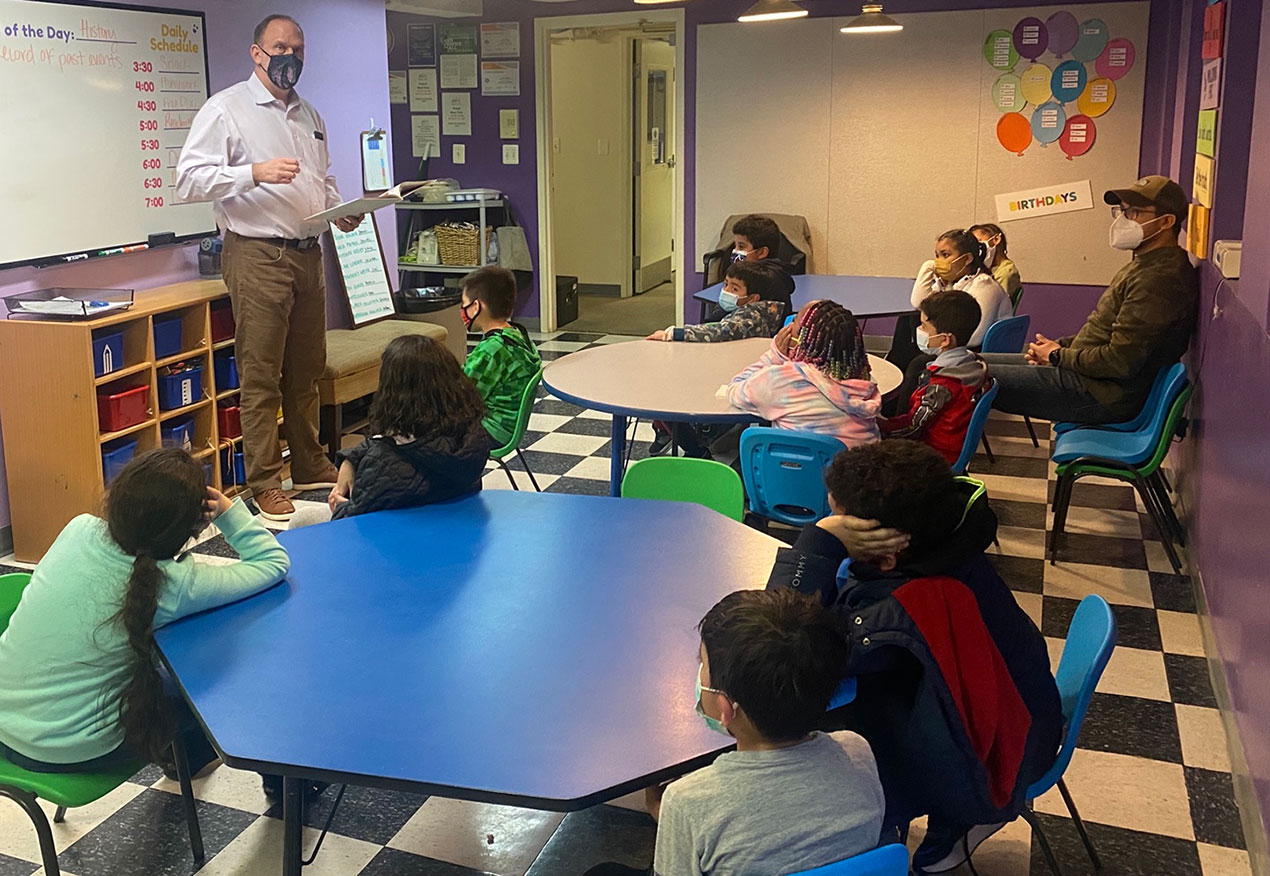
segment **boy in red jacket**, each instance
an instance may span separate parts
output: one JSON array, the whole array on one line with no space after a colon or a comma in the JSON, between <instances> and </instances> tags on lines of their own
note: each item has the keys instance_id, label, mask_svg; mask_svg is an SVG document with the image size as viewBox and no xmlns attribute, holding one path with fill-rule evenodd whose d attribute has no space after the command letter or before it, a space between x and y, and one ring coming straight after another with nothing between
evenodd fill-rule
<instances>
[{"instance_id":1,"label":"boy in red jacket","mask_svg":"<svg viewBox=\"0 0 1270 876\"><path fill-rule=\"evenodd\" d=\"M987 367L981 358L969 350L965 344L979 324L982 312L976 300L965 291L952 290L933 294L919 304L921 321L916 333L917 346L925 353L934 356L917 379L917 386L911 395L909 411L897 416L878 419L883 438L907 438L922 441L939 453L952 465L959 458L974 407L981 393L989 384Z\"/></svg>"}]
</instances>

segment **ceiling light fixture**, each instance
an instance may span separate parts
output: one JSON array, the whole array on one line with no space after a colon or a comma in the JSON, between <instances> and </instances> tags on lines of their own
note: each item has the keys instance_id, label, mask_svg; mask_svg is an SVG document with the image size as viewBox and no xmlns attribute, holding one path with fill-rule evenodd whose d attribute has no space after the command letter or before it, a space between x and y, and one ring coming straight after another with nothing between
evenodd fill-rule
<instances>
[{"instance_id":1,"label":"ceiling light fixture","mask_svg":"<svg viewBox=\"0 0 1270 876\"><path fill-rule=\"evenodd\" d=\"M862 9L862 14L856 17L840 29L842 33L873 33L894 32L902 30L903 26L882 12L882 3L864 3Z\"/></svg>"},{"instance_id":2,"label":"ceiling light fixture","mask_svg":"<svg viewBox=\"0 0 1270 876\"><path fill-rule=\"evenodd\" d=\"M635 3L639 5L658 5L679 2L683 2L683 0L634 0Z\"/></svg>"},{"instance_id":3,"label":"ceiling light fixture","mask_svg":"<svg viewBox=\"0 0 1270 876\"><path fill-rule=\"evenodd\" d=\"M808 11L790 0L760 0L737 19L741 22L756 22L800 18L808 15Z\"/></svg>"}]
</instances>

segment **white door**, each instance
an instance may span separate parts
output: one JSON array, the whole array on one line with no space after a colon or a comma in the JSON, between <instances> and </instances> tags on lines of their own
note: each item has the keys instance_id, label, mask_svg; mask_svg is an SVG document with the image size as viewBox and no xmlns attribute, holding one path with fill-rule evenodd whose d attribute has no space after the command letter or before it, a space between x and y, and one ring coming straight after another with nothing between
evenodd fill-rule
<instances>
[{"instance_id":1,"label":"white door","mask_svg":"<svg viewBox=\"0 0 1270 876\"><path fill-rule=\"evenodd\" d=\"M633 198L633 285L638 294L672 281L675 248L674 233L674 169L676 161L673 148L675 141L675 49L667 39L646 38L634 40L634 99L632 156L635 156Z\"/></svg>"}]
</instances>

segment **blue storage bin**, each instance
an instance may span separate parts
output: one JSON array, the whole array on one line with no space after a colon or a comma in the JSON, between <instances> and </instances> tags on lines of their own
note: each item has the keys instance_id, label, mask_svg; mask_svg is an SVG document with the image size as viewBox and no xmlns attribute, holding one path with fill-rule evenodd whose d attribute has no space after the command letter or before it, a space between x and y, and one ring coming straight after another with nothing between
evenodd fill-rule
<instances>
[{"instance_id":1,"label":"blue storage bin","mask_svg":"<svg viewBox=\"0 0 1270 876\"><path fill-rule=\"evenodd\" d=\"M238 389L240 385L235 355L228 353L216 353L214 357L214 363L216 386L218 392L234 389Z\"/></svg>"},{"instance_id":2,"label":"blue storage bin","mask_svg":"<svg viewBox=\"0 0 1270 876\"><path fill-rule=\"evenodd\" d=\"M180 448L188 452L192 452L192 443L194 422L192 417L182 417L164 424L161 427L162 442L164 446Z\"/></svg>"},{"instance_id":3,"label":"blue storage bin","mask_svg":"<svg viewBox=\"0 0 1270 876\"><path fill-rule=\"evenodd\" d=\"M226 450L221 452L221 476L222 488L245 484L245 464L243 452L233 452Z\"/></svg>"},{"instance_id":4,"label":"blue storage bin","mask_svg":"<svg viewBox=\"0 0 1270 876\"><path fill-rule=\"evenodd\" d=\"M153 324L155 358L160 359L176 355L182 351L182 320L180 316L161 318L155 317Z\"/></svg>"},{"instance_id":5,"label":"blue storage bin","mask_svg":"<svg viewBox=\"0 0 1270 876\"><path fill-rule=\"evenodd\" d=\"M105 332L94 336L93 340L94 376L100 376L111 373L124 367L123 342L123 332Z\"/></svg>"},{"instance_id":6,"label":"blue storage bin","mask_svg":"<svg viewBox=\"0 0 1270 876\"><path fill-rule=\"evenodd\" d=\"M102 446L103 474L105 483L109 484L122 470L135 455L138 445L138 439L123 438Z\"/></svg>"},{"instance_id":7,"label":"blue storage bin","mask_svg":"<svg viewBox=\"0 0 1270 876\"><path fill-rule=\"evenodd\" d=\"M167 411L193 404L201 400L203 396L201 367L192 367L174 374L159 375L157 379L160 410Z\"/></svg>"}]
</instances>

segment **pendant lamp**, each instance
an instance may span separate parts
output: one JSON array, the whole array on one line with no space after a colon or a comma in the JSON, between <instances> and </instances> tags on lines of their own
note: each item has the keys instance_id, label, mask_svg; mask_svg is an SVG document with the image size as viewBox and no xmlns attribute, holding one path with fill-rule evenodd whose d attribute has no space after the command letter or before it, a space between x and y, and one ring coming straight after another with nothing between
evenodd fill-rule
<instances>
[{"instance_id":1,"label":"pendant lamp","mask_svg":"<svg viewBox=\"0 0 1270 876\"><path fill-rule=\"evenodd\" d=\"M842 33L871 33L894 32L902 30L903 26L882 12L882 3L864 3L862 9L862 14L856 17L840 29Z\"/></svg>"},{"instance_id":2,"label":"pendant lamp","mask_svg":"<svg viewBox=\"0 0 1270 876\"><path fill-rule=\"evenodd\" d=\"M737 19L741 22L756 22L798 18L807 16L809 11L790 0L759 0Z\"/></svg>"}]
</instances>

